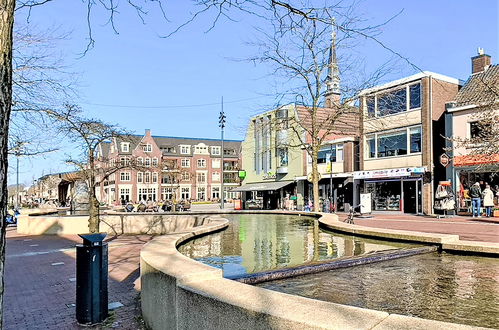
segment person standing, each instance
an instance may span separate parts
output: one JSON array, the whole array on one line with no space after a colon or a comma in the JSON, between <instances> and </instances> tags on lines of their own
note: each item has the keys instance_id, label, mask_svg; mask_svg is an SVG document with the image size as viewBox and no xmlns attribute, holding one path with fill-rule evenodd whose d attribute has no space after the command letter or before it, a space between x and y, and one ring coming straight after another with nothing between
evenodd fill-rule
<instances>
[{"instance_id":1,"label":"person standing","mask_svg":"<svg viewBox=\"0 0 499 330\"><path fill-rule=\"evenodd\" d=\"M491 186L487 184L484 189L482 193L484 206L486 209L486 214L487 218L492 216L492 211L494 204L494 195L490 187Z\"/></svg>"},{"instance_id":2,"label":"person standing","mask_svg":"<svg viewBox=\"0 0 499 330\"><path fill-rule=\"evenodd\" d=\"M480 185L477 181L470 189L470 195L472 202L472 216L475 217L481 217L480 208L481 210L481 199L482 195L481 192Z\"/></svg>"}]
</instances>

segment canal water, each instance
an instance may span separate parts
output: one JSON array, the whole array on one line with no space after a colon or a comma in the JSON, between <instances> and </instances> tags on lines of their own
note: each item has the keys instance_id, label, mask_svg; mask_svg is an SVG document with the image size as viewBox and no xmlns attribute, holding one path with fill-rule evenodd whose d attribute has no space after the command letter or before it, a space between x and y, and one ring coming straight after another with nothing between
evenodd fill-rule
<instances>
[{"instance_id":1,"label":"canal water","mask_svg":"<svg viewBox=\"0 0 499 330\"><path fill-rule=\"evenodd\" d=\"M499 259L493 258L454 255L443 253L429 253L400 259L300 276L258 284L257 286L273 290L320 300L405 315L482 327L499 328Z\"/></svg>"},{"instance_id":2,"label":"canal water","mask_svg":"<svg viewBox=\"0 0 499 330\"><path fill-rule=\"evenodd\" d=\"M226 230L191 240L180 246L179 251L183 254L201 262L222 269L225 277L233 278L244 275L347 257L371 254L377 252L417 246L409 244L366 239L336 234L319 228L318 223L314 218L305 216L274 215L264 214L243 214L241 215L223 215L230 220L230 225Z\"/></svg>"},{"instance_id":3,"label":"canal water","mask_svg":"<svg viewBox=\"0 0 499 330\"><path fill-rule=\"evenodd\" d=\"M493 258L454 255L443 253L428 253L409 257L266 282L256 285L263 288L325 301L424 318L483 327L499 328L499 259ZM304 216L274 215L261 214L255 215L223 215L231 221L226 230L188 241L178 248L180 252L196 260L222 269L225 277L233 278L250 274L355 256L370 255L377 252L409 248L415 245L366 239L341 235L321 229L313 218Z\"/></svg>"}]
</instances>

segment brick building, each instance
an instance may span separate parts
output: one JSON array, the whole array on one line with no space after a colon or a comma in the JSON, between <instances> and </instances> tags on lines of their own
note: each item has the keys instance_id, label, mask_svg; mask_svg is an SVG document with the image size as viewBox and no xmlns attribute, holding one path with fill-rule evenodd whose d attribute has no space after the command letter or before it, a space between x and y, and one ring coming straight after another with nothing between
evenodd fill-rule
<instances>
[{"instance_id":1,"label":"brick building","mask_svg":"<svg viewBox=\"0 0 499 330\"><path fill-rule=\"evenodd\" d=\"M100 201L109 204L116 204L125 201L137 202L141 200L163 201L168 200L189 200L202 201L219 200L221 196L222 165L221 160L221 141L217 139L210 139L158 136L152 136L150 130L146 130L143 136L137 135L118 137L109 142L101 144L98 151L98 158L102 164L111 163L130 164L130 167L126 167L117 171L106 178L100 178L97 196ZM224 140L224 187L226 199L236 198L229 190L239 185L238 171L240 167L240 155L241 141L231 140Z\"/></svg>"},{"instance_id":2,"label":"brick building","mask_svg":"<svg viewBox=\"0 0 499 330\"><path fill-rule=\"evenodd\" d=\"M365 90L360 93L361 112L364 116L361 121L360 158L360 170L354 173L355 184L360 192L371 193L373 211L400 211L410 213L432 214L436 177L436 165L444 144L444 121L445 103L453 99L458 92L460 85L459 80L435 73L425 71L414 75Z\"/></svg>"},{"instance_id":3,"label":"brick building","mask_svg":"<svg viewBox=\"0 0 499 330\"><path fill-rule=\"evenodd\" d=\"M447 112L445 116L445 122L446 136L454 138L446 141L447 145L446 152L451 160L446 169L446 179L451 181L457 198L458 211L469 212L471 208L471 200L468 191L473 183L478 182L482 183L482 190L487 182L494 188L499 186L499 154L498 150L499 116L498 90L499 82L499 64L493 64L490 56L484 53L483 49L479 49L477 56L471 57L472 71L470 76L453 100L447 104Z\"/></svg>"}]
</instances>

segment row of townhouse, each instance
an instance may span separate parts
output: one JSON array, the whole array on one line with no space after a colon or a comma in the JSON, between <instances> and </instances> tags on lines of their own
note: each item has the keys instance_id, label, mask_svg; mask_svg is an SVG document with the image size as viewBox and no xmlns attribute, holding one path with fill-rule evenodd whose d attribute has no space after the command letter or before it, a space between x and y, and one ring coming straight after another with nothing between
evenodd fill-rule
<instances>
[{"instance_id":1,"label":"row of townhouse","mask_svg":"<svg viewBox=\"0 0 499 330\"><path fill-rule=\"evenodd\" d=\"M375 211L396 211L410 213L434 214L435 191L440 181L450 180L457 194L460 207L467 209L467 190L473 182L477 181L494 185L498 183L497 168L488 172L478 165L486 163L496 165L499 160L496 154L483 157L470 156L469 148L458 147L454 139L480 136L479 121L476 116L484 107L497 109L498 94L481 85L498 86L499 65L491 65L491 58L480 50L478 55L472 58L472 76L464 83L457 79L427 71L361 91L358 96L357 116L348 114L334 124L341 127L336 127L323 145L318 158L320 177L319 185L321 198L332 200L337 211L348 209L348 205L359 205L361 193L370 193L371 209ZM242 165L247 174L242 186L235 189L242 192L244 200L259 200L263 208L284 207L287 200L295 200L294 205L301 209L312 197L312 186L310 182L311 160L304 148L293 142L308 130L266 124L276 118L286 116L298 118L296 126L305 125L306 107L290 104L252 118L245 139L242 144ZM318 113L336 111L333 106L317 109ZM279 147L282 140L286 141L287 148ZM450 160L441 164L441 157ZM326 95L326 104L331 104Z\"/></svg>"},{"instance_id":2,"label":"row of townhouse","mask_svg":"<svg viewBox=\"0 0 499 330\"><path fill-rule=\"evenodd\" d=\"M225 140L223 152L221 145L221 140L213 139L192 138L161 136L152 136L150 130L146 130L144 135L120 136L99 145L97 157L101 165L118 164L112 174L99 178L99 186L96 192L98 200L109 205L127 202L151 201L186 200L204 201L217 200L221 199L222 179L222 165L225 199L237 198L239 194L229 191L240 184L238 173L240 166L240 149L241 141L233 140Z\"/></svg>"}]
</instances>

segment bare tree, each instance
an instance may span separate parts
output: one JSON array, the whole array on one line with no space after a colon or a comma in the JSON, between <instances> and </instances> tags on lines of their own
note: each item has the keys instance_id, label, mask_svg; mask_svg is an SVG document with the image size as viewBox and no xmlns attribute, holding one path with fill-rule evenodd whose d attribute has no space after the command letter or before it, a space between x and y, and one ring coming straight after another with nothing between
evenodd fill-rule
<instances>
[{"instance_id":1,"label":"bare tree","mask_svg":"<svg viewBox=\"0 0 499 330\"><path fill-rule=\"evenodd\" d=\"M55 112L49 112L55 120L54 122L62 133L80 148L81 157L68 159L67 162L77 168L79 176L86 182L88 189L89 232L94 233L99 231L100 218L99 217L99 202L96 197L95 189L101 181L108 179L110 175L122 169L143 166L137 163L136 159L119 160L113 159L99 158L97 152L99 145L103 143L119 136L122 138L127 136L128 134L117 126L103 122L98 119L89 119L82 116L82 110L78 107L74 105L66 105L63 111Z\"/></svg>"}]
</instances>

